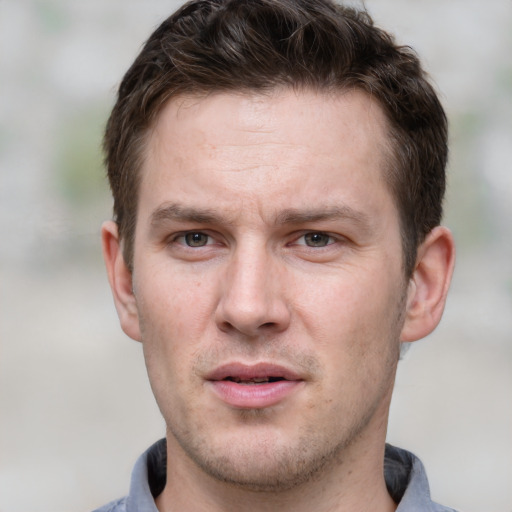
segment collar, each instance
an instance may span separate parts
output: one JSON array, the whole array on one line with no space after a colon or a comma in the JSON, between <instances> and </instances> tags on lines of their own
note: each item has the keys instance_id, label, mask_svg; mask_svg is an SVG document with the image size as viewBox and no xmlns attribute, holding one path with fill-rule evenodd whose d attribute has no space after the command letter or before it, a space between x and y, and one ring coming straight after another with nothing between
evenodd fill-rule
<instances>
[{"instance_id":1,"label":"collar","mask_svg":"<svg viewBox=\"0 0 512 512\"><path fill-rule=\"evenodd\" d=\"M385 449L384 474L388 491L398 505L397 512L455 512L454 510L437 504L431 500L429 487L425 469L419 458L407 451L387 444ZM132 473L130 489L130 493L126 501L126 512L158 512L154 500L164 489L166 478L167 460L165 439L161 439L149 448L137 461Z\"/></svg>"}]
</instances>

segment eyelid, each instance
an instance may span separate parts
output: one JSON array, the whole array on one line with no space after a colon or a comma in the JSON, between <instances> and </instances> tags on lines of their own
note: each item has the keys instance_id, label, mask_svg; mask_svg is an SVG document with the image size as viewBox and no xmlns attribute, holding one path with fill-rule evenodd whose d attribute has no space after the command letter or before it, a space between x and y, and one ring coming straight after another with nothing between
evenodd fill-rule
<instances>
[{"instance_id":1,"label":"eyelid","mask_svg":"<svg viewBox=\"0 0 512 512\"><path fill-rule=\"evenodd\" d=\"M173 233L167 237L167 244L171 245L175 244L185 249L195 250L218 244L222 244L222 235L216 232L212 232L207 229L188 229ZM342 235L333 233L325 230L315 229L304 229L292 235L290 241L285 245L292 246L299 246L308 249L316 250L321 249L325 249L335 244L347 242L347 238ZM310 234L314 234L325 235L329 239L326 245L318 245L320 246L308 245L305 241L305 237ZM201 234L209 238L205 245L194 246L188 245L185 241L185 237L191 234Z\"/></svg>"},{"instance_id":2,"label":"eyelid","mask_svg":"<svg viewBox=\"0 0 512 512\"><path fill-rule=\"evenodd\" d=\"M340 235L336 235L327 231L319 230L303 230L296 236L295 236L290 245L297 245L313 249L319 249L328 247L345 239ZM317 247L305 244L305 237L310 234L326 235L330 239L326 245ZM298 242L303 239L303 242Z\"/></svg>"},{"instance_id":3,"label":"eyelid","mask_svg":"<svg viewBox=\"0 0 512 512\"><path fill-rule=\"evenodd\" d=\"M192 249L196 249L207 246L215 244L215 238L208 230L194 229L190 230L186 230L174 233L168 238L168 244L176 244L182 247ZM193 234L201 234L207 237L208 239L205 245L196 247L188 245L185 240L186 236Z\"/></svg>"}]
</instances>

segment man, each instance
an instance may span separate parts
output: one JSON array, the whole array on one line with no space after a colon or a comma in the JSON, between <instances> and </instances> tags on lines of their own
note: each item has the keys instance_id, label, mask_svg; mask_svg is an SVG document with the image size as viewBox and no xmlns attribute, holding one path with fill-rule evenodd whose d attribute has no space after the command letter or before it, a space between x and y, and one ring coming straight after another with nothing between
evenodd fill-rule
<instances>
[{"instance_id":1,"label":"man","mask_svg":"<svg viewBox=\"0 0 512 512\"><path fill-rule=\"evenodd\" d=\"M447 130L444 112L415 55L373 25L368 15L324 0L199 0L185 5L154 32L124 78L104 136L108 171L114 198L114 221L105 223L102 232L105 262L122 328L127 335L142 342L150 382L167 427L166 437L141 456L134 469L129 496L103 507L101 511L388 511L449 510L430 501L427 481L421 462L408 452L385 445L388 413L401 344L422 338L435 328L441 317L454 263L453 237L440 223L445 180Z\"/></svg>"}]
</instances>

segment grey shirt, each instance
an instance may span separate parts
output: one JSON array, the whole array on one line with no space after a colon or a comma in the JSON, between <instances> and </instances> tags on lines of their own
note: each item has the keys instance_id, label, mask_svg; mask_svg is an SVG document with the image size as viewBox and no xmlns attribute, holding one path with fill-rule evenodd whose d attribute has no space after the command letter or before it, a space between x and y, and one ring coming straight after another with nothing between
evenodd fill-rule
<instances>
[{"instance_id":1,"label":"grey shirt","mask_svg":"<svg viewBox=\"0 0 512 512\"><path fill-rule=\"evenodd\" d=\"M386 444L384 472L387 487L390 494L398 505L397 512L455 512L454 510L435 503L431 501L429 487L424 467L420 460L410 452ZM94 511L95 512L158 512L154 500L163 490L165 485L167 461L166 456L166 440L162 439L149 448L137 461L132 472L130 490L129 494Z\"/></svg>"}]
</instances>

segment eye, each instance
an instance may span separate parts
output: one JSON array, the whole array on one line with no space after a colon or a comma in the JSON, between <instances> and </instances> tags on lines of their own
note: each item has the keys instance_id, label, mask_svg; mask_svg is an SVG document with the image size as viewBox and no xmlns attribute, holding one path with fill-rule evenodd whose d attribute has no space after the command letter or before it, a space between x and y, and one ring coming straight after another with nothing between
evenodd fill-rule
<instances>
[{"instance_id":1,"label":"eye","mask_svg":"<svg viewBox=\"0 0 512 512\"><path fill-rule=\"evenodd\" d=\"M202 247L208 245L210 237L206 234L201 232L190 232L183 235L183 239L186 245L190 247Z\"/></svg>"},{"instance_id":2,"label":"eye","mask_svg":"<svg viewBox=\"0 0 512 512\"><path fill-rule=\"evenodd\" d=\"M333 237L326 233L322 232L310 232L303 235L304 245L311 247L324 247L333 243L334 241Z\"/></svg>"}]
</instances>

